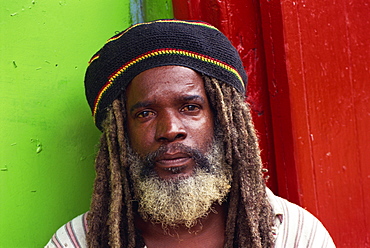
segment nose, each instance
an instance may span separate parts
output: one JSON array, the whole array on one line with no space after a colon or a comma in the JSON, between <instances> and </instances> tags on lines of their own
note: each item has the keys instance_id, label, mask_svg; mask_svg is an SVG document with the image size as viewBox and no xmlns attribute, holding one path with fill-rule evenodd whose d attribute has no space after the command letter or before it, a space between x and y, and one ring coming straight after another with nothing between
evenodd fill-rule
<instances>
[{"instance_id":1,"label":"nose","mask_svg":"<svg viewBox=\"0 0 370 248\"><path fill-rule=\"evenodd\" d=\"M171 142L183 140L187 137L187 134L186 129L181 119L181 117L177 116L179 114L173 113L166 113L168 114L164 114L159 118L158 118L156 130L156 140L163 143L166 142Z\"/></svg>"}]
</instances>

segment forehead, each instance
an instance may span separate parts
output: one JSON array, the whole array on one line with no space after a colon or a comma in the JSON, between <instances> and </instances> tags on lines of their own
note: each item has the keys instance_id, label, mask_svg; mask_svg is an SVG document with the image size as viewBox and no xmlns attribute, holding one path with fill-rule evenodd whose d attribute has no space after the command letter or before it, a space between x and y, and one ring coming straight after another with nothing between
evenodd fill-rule
<instances>
[{"instance_id":1,"label":"forehead","mask_svg":"<svg viewBox=\"0 0 370 248\"><path fill-rule=\"evenodd\" d=\"M135 77L128 86L126 92L126 99L128 104L144 99L158 100L161 98L172 98L178 95L197 95L206 98L206 93L204 87L204 82L201 75L193 70L182 66L161 66L144 71Z\"/></svg>"}]
</instances>

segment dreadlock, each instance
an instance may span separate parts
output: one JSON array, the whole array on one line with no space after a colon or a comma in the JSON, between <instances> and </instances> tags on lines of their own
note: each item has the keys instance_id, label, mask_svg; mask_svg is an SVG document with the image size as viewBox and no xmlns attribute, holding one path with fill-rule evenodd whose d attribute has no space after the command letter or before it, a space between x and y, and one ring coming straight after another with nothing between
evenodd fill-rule
<instances>
[{"instance_id":1,"label":"dreadlock","mask_svg":"<svg viewBox=\"0 0 370 248\"><path fill-rule=\"evenodd\" d=\"M267 199L264 180L262 174L262 164L255 130L251 118L249 107L244 101L244 97L233 87L208 76L204 76L205 88L215 115L216 125L220 125L224 145L226 162L233 168L233 177L231 190L227 201L228 207L225 235L225 248L236 247L251 247L255 248L272 247L274 242L272 235L273 216L272 209ZM104 124L104 131L101 137L100 148L95 161L96 176L91 206L88 218L88 230L87 239L88 247L144 247L143 239L134 226L135 207L133 201L133 194L126 156L127 150L127 139L125 135L125 102L122 94L120 98L114 101Z\"/></svg>"},{"instance_id":2,"label":"dreadlock","mask_svg":"<svg viewBox=\"0 0 370 248\"><path fill-rule=\"evenodd\" d=\"M273 218L272 209L267 199L264 180L262 174L262 163L260 157L260 151L258 147L258 142L248 106L244 101L244 97L232 87L213 78L205 76L204 78L206 90L210 99L211 104L216 112L217 121L224 133L223 138L226 156L226 162L232 166L233 170L233 178L231 190L228 203L228 212L225 235L225 247L272 247L273 243L273 239L271 231L273 223Z\"/></svg>"}]
</instances>

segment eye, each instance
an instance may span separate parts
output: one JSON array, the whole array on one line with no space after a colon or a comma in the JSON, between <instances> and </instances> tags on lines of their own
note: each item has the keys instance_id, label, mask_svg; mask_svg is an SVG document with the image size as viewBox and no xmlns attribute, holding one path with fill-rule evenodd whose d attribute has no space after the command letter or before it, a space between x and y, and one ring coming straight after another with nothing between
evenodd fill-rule
<instances>
[{"instance_id":1,"label":"eye","mask_svg":"<svg viewBox=\"0 0 370 248\"><path fill-rule=\"evenodd\" d=\"M136 114L136 118L146 118L152 116L154 116L154 112L150 111L142 111Z\"/></svg>"},{"instance_id":2,"label":"eye","mask_svg":"<svg viewBox=\"0 0 370 248\"><path fill-rule=\"evenodd\" d=\"M192 112L200 110L200 107L197 105L192 105L191 104L184 106L181 110L181 112Z\"/></svg>"}]
</instances>

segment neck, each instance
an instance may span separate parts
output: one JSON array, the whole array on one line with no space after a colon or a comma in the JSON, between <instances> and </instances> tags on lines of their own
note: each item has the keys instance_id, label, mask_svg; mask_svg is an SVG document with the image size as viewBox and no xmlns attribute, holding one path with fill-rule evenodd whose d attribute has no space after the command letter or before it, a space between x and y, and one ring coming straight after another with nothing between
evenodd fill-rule
<instances>
[{"instance_id":1,"label":"neck","mask_svg":"<svg viewBox=\"0 0 370 248\"><path fill-rule=\"evenodd\" d=\"M200 219L195 226L190 229L181 225L174 228L169 228L163 229L162 224L154 224L146 222L140 217L137 217L135 221L137 227L140 231L145 243L148 248L154 248L159 247L163 248L170 247L176 248L187 247L191 247L195 248L200 247L213 247L211 248L223 247L225 228L226 212L225 205L221 206L217 204L213 206L214 211L210 212L207 217Z\"/></svg>"}]
</instances>

